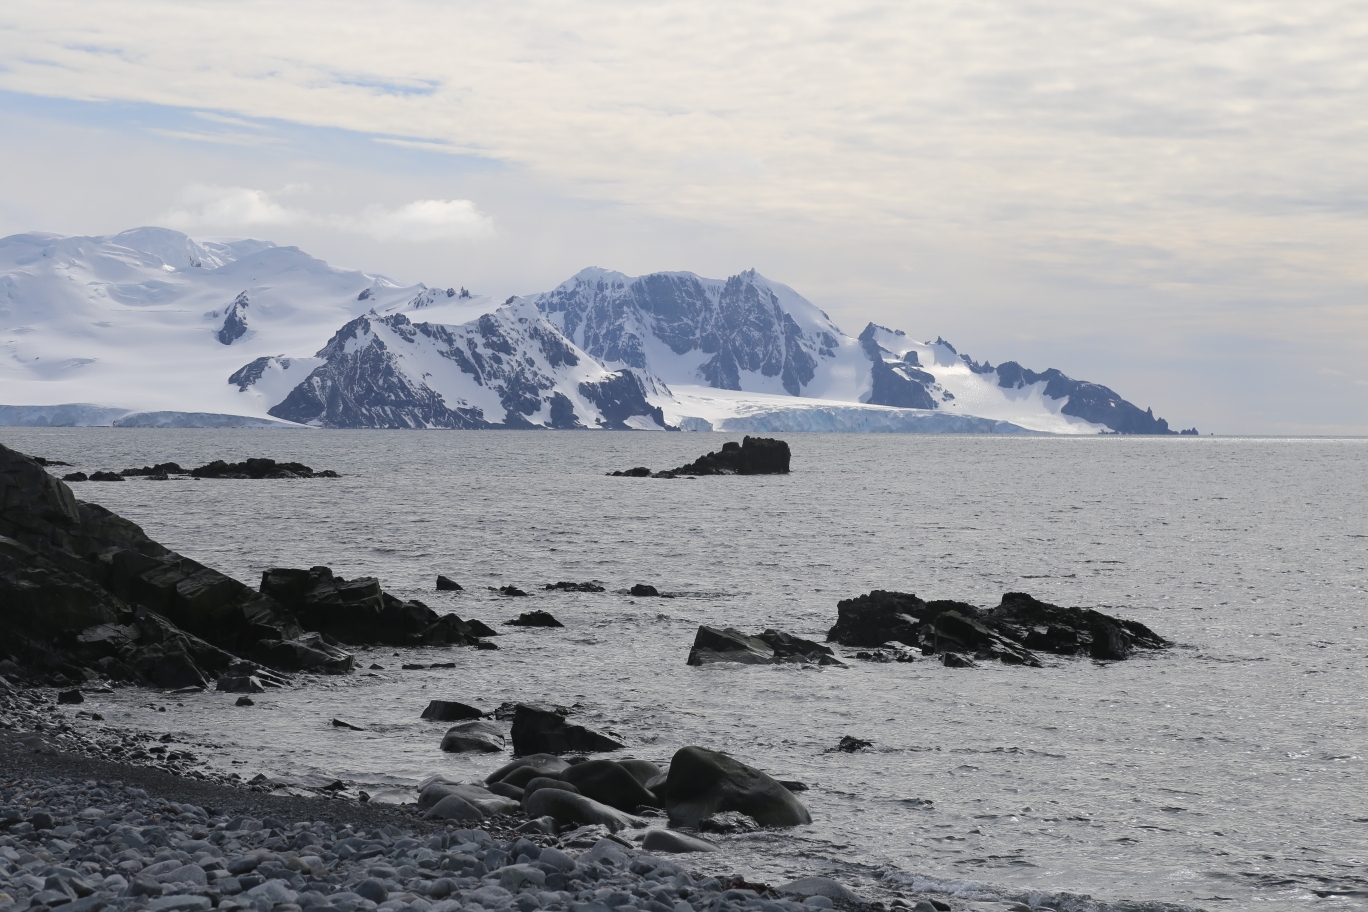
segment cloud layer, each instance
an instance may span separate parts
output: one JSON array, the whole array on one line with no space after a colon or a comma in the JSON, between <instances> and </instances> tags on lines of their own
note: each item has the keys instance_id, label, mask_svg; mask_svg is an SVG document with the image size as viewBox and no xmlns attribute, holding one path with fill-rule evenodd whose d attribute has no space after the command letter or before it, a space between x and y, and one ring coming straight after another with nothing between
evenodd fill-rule
<instances>
[{"instance_id":1,"label":"cloud layer","mask_svg":"<svg viewBox=\"0 0 1368 912\"><path fill-rule=\"evenodd\" d=\"M193 185L182 192L177 206L163 213L157 220L160 224L188 231L202 230L215 231L296 225L332 228L381 240L422 241L456 240L489 236L493 231L493 223L468 200L417 200L395 208L372 205L354 215L331 215L283 205L265 191L239 187Z\"/></svg>"}]
</instances>

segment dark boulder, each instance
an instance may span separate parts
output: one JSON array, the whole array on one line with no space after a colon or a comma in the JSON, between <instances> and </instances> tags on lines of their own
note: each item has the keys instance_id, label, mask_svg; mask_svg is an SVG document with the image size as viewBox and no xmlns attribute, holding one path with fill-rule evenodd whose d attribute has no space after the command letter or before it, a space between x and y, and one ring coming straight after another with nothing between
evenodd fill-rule
<instances>
[{"instance_id":1,"label":"dark boulder","mask_svg":"<svg viewBox=\"0 0 1368 912\"><path fill-rule=\"evenodd\" d=\"M446 722L469 720L483 718L486 714L474 707L455 701L431 700L421 715L423 720Z\"/></svg>"},{"instance_id":2,"label":"dark boulder","mask_svg":"<svg viewBox=\"0 0 1368 912\"><path fill-rule=\"evenodd\" d=\"M973 618L966 618L957 611L941 612L929 626L931 631L930 644L934 653L972 653L977 659L997 659L1005 663L1040 667L1041 663L1037 657L1018 642L1007 638L987 627L983 622Z\"/></svg>"},{"instance_id":3,"label":"dark boulder","mask_svg":"<svg viewBox=\"0 0 1368 912\"><path fill-rule=\"evenodd\" d=\"M497 724L485 721L476 720L459 723L448 730L441 743L441 749L446 752L484 752L489 753L502 752L505 746L505 738L502 730Z\"/></svg>"},{"instance_id":4,"label":"dark boulder","mask_svg":"<svg viewBox=\"0 0 1368 912\"><path fill-rule=\"evenodd\" d=\"M489 587L491 591L498 592L506 596L517 597L525 597L529 594L514 585L509 584L499 587Z\"/></svg>"},{"instance_id":5,"label":"dark boulder","mask_svg":"<svg viewBox=\"0 0 1368 912\"><path fill-rule=\"evenodd\" d=\"M853 753L868 749L873 746L873 742L847 735L842 737L836 748L831 750L842 752Z\"/></svg>"},{"instance_id":6,"label":"dark boulder","mask_svg":"<svg viewBox=\"0 0 1368 912\"><path fill-rule=\"evenodd\" d=\"M569 723L563 715L552 709L526 704L518 704L514 713L511 735L515 755L546 753L556 755L573 752L592 752L617 750L625 746L615 740L585 727Z\"/></svg>"},{"instance_id":7,"label":"dark boulder","mask_svg":"<svg viewBox=\"0 0 1368 912\"><path fill-rule=\"evenodd\" d=\"M627 470L620 470L609 473L610 477L650 477L652 473L650 469L646 467L637 467Z\"/></svg>"},{"instance_id":8,"label":"dark boulder","mask_svg":"<svg viewBox=\"0 0 1368 912\"><path fill-rule=\"evenodd\" d=\"M722 753L695 746L681 748L673 757L665 783L657 791L673 825L698 828L699 822L716 814L735 811L752 817L762 826L790 826L811 823L810 814L800 801L777 780Z\"/></svg>"},{"instance_id":9,"label":"dark boulder","mask_svg":"<svg viewBox=\"0 0 1368 912\"><path fill-rule=\"evenodd\" d=\"M60 704L80 704L85 702L84 694L78 689L59 692L57 696L57 702Z\"/></svg>"},{"instance_id":10,"label":"dark boulder","mask_svg":"<svg viewBox=\"0 0 1368 912\"><path fill-rule=\"evenodd\" d=\"M436 591L463 591L463 587L458 583L445 576L439 575L436 581Z\"/></svg>"},{"instance_id":11,"label":"dark boulder","mask_svg":"<svg viewBox=\"0 0 1368 912\"><path fill-rule=\"evenodd\" d=\"M522 790L522 794L519 799L525 812L527 798L544 788L551 788L570 792L574 794L582 794L575 785L560 779L542 776L535 776L526 783ZM501 784L507 785L510 783L502 782Z\"/></svg>"},{"instance_id":12,"label":"dark boulder","mask_svg":"<svg viewBox=\"0 0 1368 912\"><path fill-rule=\"evenodd\" d=\"M788 444L781 440L746 436L740 444L733 441L725 442L720 451L711 452L691 463L663 473L658 473L657 477L673 477L683 475L739 475L788 474L790 470L790 450Z\"/></svg>"},{"instance_id":13,"label":"dark boulder","mask_svg":"<svg viewBox=\"0 0 1368 912\"><path fill-rule=\"evenodd\" d=\"M620 767L626 770L644 786L653 779L662 775L664 771L657 765L650 761L635 759L616 760Z\"/></svg>"},{"instance_id":14,"label":"dark boulder","mask_svg":"<svg viewBox=\"0 0 1368 912\"><path fill-rule=\"evenodd\" d=\"M526 768L531 769L535 775L557 777L571 765L556 755L548 753L523 755L500 767L486 777L485 781L487 785L495 782L502 781L518 770ZM525 785L528 780L524 780L518 787Z\"/></svg>"},{"instance_id":15,"label":"dark boulder","mask_svg":"<svg viewBox=\"0 0 1368 912\"><path fill-rule=\"evenodd\" d=\"M950 601L925 602L914 594L880 590L874 590L867 594L837 602L838 619L827 635L827 641L855 647L880 647L892 641L915 647L921 646L920 630L923 624L929 623L945 611L956 610L966 617L976 618L980 612L969 604Z\"/></svg>"},{"instance_id":16,"label":"dark boulder","mask_svg":"<svg viewBox=\"0 0 1368 912\"><path fill-rule=\"evenodd\" d=\"M105 482L108 481L124 481L125 479L120 475L116 473L107 471L97 471L89 475L89 481Z\"/></svg>"},{"instance_id":17,"label":"dark boulder","mask_svg":"<svg viewBox=\"0 0 1368 912\"><path fill-rule=\"evenodd\" d=\"M637 597L659 597L660 594L656 587L648 584L634 584L630 590L630 595Z\"/></svg>"},{"instance_id":18,"label":"dark boulder","mask_svg":"<svg viewBox=\"0 0 1368 912\"><path fill-rule=\"evenodd\" d=\"M951 652L946 652L942 654L942 664L948 668L974 668L979 666L971 659L959 653Z\"/></svg>"},{"instance_id":19,"label":"dark boulder","mask_svg":"<svg viewBox=\"0 0 1368 912\"><path fill-rule=\"evenodd\" d=\"M183 468L173 461L140 468L126 469L119 474L128 477L142 477L165 476L173 474L189 474L189 470Z\"/></svg>"},{"instance_id":20,"label":"dark boulder","mask_svg":"<svg viewBox=\"0 0 1368 912\"><path fill-rule=\"evenodd\" d=\"M575 786L579 792L596 801L629 813L636 812L639 807L659 807L660 803L656 795L645 788L631 772L618 763L611 760L591 760L584 763L573 765L562 773L562 780Z\"/></svg>"},{"instance_id":21,"label":"dark boulder","mask_svg":"<svg viewBox=\"0 0 1368 912\"><path fill-rule=\"evenodd\" d=\"M235 693L263 693L266 688L259 678L253 675L239 676L224 675L219 677L215 683L215 689L220 692Z\"/></svg>"},{"instance_id":22,"label":"dark boulder","mask_svg":"<svg viewBox=\"0 0 1368 912\"><path fill-rule=\"evenodd\" d=\"M718 851L718 846L700 838L673 831L656 828L652 828L646 832L641 844L644 851L654 854L673 854Z\"/></svg>"},{"instance_id":23,"label":"dark boulder","mask_svg":"<svg viewBox=\"0 0 1368 912\"><path fill-rule=\"evenodd\" d=\"M752 664L796 663L826 665L842 665L829 647L772 629L767 630L759 636L749 636L731 627L721 630L704 625L699 627L694 643L687 660L687 664L696 666L725 662Z\"/></svg>"},{"instance_id":24,"label":"dark boulder","mask_svg":"<svg viewBox=\"0 0 1368 912\"><path fill-rule=\"evenodd\" d=\"M85 472L76 471L62 476L62 480L65 482L84 482L89 480L89 476Z\"/></svg>"},{"instance_id":25,"label":"dark boulder","mask_svg":"<svg viewBox=\"0 0 1368 912\"><path fill-rule=\"evenodd\" d=\"M525 813L530 817L551 816L559 824L602 825L612 832L646 825L645 821L602 804L582 795L554 788L543 788L528 796L523 803Z\"/></svg>"},{"instance_id":26,"label":"dark boulder","mask_svg":"<svg viewBox=\"0 0 1368 912\"><path fill-rule=\"evenodd\" d=\"M241 463L228 463L222 460L217 460L188 471L193 478L212 479L258 479L319 478L335 478L340 476L333 470L316 471L302 463L294 462L285 462L281 463L269 458L250 458Z\"/></svg>"},{"instance_id":27,"label":"dark boulder","mask_svg":"<svg viewBox=\"0 0 1368 912\"><path fill-rule=\"evenodd\" d=\"M1005 593L999 606L988 611L984 620L1004 634L1014 636L1031 649L1062 655L1086 654L1099 659L1124 659L1136 649L1160 649L1172 646L1171 642L1159 636L1142 623L1116 618L1089 608L1065 608L1040 601L1024 593Z\"/></svg>"},{"instance_id":28,"label":"dark boulder","mask_svg":"<svg viewBox=\"0 0 1368 912\"><path fill-rule=\"evenodd\" d=\"M263 639L254 646L252 652L255 658L268 666L288 671L299 671L330 674L344 674L353 670L355 662L353 655L331 642L322 634L311 632L293 638L282 640Z\"/></svg>"},{"instance_id":29,"label":"dark boulder","mask_svg":"<svg viewBox=\"0 0 1368 912\"><path fill-rule=\"evenodd\" d=\"M557 628L565 626L545 610L534 610L536 611L522 613L518 618L506 621L505 625L528 627Z\"/></svg>"}]
</instances>

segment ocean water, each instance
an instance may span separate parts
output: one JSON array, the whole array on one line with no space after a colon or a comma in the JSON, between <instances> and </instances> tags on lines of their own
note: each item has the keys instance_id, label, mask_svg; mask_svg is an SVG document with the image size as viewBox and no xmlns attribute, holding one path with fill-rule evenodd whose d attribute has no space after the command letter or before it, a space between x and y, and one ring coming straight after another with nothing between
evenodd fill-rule
<instances>
[{"instance_id":1,"label":"ocean water","mask_svg":"<svg viewBox=\"0 0 1368 912\"><path fill-rule=\"evenodd\" d=\"M874 896L909 888L1088 907L1059 893L1130 905L1166 902L1206 908L1368 908L1368 686L1368 440L923 437L890 435L785 435L795 452L791 476L673 480L605 478L612 468L678 466L734 436L717 434L5 429L0 442L92 471L174 460L184 465L265 455L341 471L340 480L130 482L76 485L77 495L116 510L168 546L255 585L265 567L329 565L341 576L377 575L389 591L495 625L537 607L564 621L564 630L506 629L497 652L460 649L363 650L358 665L385 669L263 695L251 710L218 693L169 698L131 690L95 700L108 720L172 732L215 765L247 776L344 777L378 793L410 786L432 772L481 778L499 759L441 754L442 725L418 719L429 698L456 699L490 709L509 699L573 704L584 723L622 735L631 755L662 761L686 743L716 747L781 777L805 781L813 826L728 839L726 853L696 862L766 880L827 872ZM934 661L839 668L685 666L698 624L780 629L819 640L836 618L836 602L876 587L993 606L1007 590L1138 619L1179 646L1119 663L1047 657L1045 668L946 669ZM539 591L554 580L600 580L610 591L596 595ZM857 755L831 751L844 734L875 742ZM624 590L643 581L674 598L633 599ZM454 670L400 671L401 663L455 661ZM465 593L432 592L438 572L462 582ZM520 600L488 591L509 582L532 593ZM334 716L365 727L362 733L331 728Z\"/></svg>"}]
</instances>

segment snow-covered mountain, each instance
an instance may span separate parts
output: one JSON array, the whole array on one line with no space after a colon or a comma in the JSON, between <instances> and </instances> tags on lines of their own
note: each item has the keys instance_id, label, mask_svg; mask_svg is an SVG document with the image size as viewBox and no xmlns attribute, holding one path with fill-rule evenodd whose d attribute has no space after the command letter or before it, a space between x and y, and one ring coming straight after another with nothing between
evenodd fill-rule
<instances>
[{"instance_id":1,"label":"snow-covered mountain","mask_svg":"<svg viewBox=\"0 0 1368 912\"><path fill-rule=\"evenodd\" d=\"M872 323L854 339L794 290L750 271L720 281L677 272L634 277L600 269L586 269L548 293L502 301L453 288L435 289L330 266L298 250L255 240L196 240L167 229L143 228L108 237L13 236L0 241L0 424L108 424L154 426L277 426L497 428L596 428L941 432L1170 433L1165 423L1101 386L1072 380L1055 369L1038 374L1014 363L977 364L942 340L921 343Z\"/></svg>"}]
</instances>

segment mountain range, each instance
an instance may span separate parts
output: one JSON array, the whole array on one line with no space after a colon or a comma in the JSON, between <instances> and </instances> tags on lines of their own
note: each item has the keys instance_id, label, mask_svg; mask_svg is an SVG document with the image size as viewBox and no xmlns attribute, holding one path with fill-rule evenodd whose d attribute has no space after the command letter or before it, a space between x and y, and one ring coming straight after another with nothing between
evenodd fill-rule
<instances>
[{"instance_id":1,"label":"mountain range","mask_svg":"<svg viewBox=\"0 0 1368 912\"><path fill-rule=\"evenodd\" d=\"M1055 368L1038 373L1009 360L996 366L975 361L944 340L918 342L903 332L869 323L856 338L841 331L824 312L790 288L749 270L721 281L678 271L632 277L599 268L587 268L548 292L499 300L454 288L432 288L329 265L299 250L250 239L196 240L176 231L148 227L99 238L30 233L0 238L0 425L233 426L307 426L336 428L577 429L1122 434L1172 434L1167 424L1104 386L1072 379Z\"/></svg>"}]
</instances>

